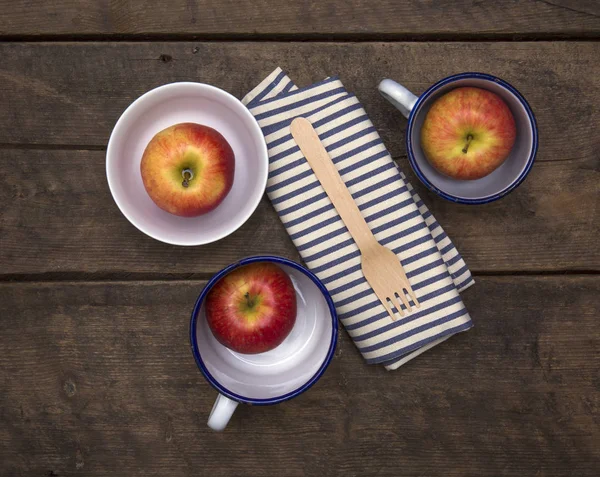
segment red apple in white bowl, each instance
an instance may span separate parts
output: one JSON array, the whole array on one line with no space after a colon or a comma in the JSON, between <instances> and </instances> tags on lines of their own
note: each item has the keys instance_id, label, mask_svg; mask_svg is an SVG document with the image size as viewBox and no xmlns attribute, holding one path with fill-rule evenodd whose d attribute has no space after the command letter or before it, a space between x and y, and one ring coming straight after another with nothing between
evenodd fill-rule
<instances>
[{"instance_id":1,"label":"red apple in white bowl","mask_svg":"<svg viewBox=\"0 0 600 477\"><path fill-rule=\"evenodd\" d=\"M234 152L225 138L215 129L195 123L180 123L164 129L154 136L144 151L140 168L144 186L150 197L158 207L172 214L185 217L194 217L210 212L222 202L231 189L234 180L235 162Z\"/></svg>"},{"instance_id":2,"label":"red apple in white bowl","mask_svg":"<svg viewBox=\"0 0 600 477\"><path fill-rule=\"evenodd\" d=\"M281 267L269 262L256 262L235 269L223 277L215 284L206 297L206 316L208 324L215 338L226 347L243 354L256 354L272 350L282 343L294 327L297 311L296 293L291 279Z\"/></svg>"},{"instance_id":3,"label":"red apple in white bowl","mask_svg":"<svg viewBox=\"0 0 600 477\"><path fill-rule=\"evenodd\" d=\"M440 172L450 177L461 180L475 180L488 175L501 165L509 155L515 142L516 134L515 120L508 106L497 94L484 89L472 87L459 87L445 94L433 103L424 120L421 130L421 147L431 165Z\"/></svg>"}]
</instances>

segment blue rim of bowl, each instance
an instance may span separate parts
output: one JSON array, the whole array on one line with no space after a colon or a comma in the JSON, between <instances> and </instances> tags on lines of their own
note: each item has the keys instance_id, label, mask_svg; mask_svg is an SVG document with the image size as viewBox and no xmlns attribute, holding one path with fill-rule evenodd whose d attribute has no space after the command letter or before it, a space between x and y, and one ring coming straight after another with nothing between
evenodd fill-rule
<instances>
[{"instance_id":1,"label":"blue rim of bowl","mask_svg":"<svg viewBox=\"0 0 600 477\"><path fill-rule=\"evenodd\" d=\"M241 260L230 265L219 272L209 280L196 301L190 320L190 338L191 348L197 365L211 386L230 399L243 403L255 405L270 405L289 400L299 395L311 387L322 376L332 359L336 347L338 334L337 315L331 296L320 280L311 272L297 263L281 257L273 256L253 256ZM233 270L247 264L265 261L285 265L300 271L313 281L326 299L330 311L332 322L332 334L328 351L325 359L315 374L305 383L295 390L275 398L263 399L248 398L237 394L227 389L214 378L208 370L201 357L196 338L196 331L199 312L205 297L217 281Z\"/></svg>"},{"instance_id":2,"label":"blue rim of bowl","mask_svg":"<svg viewBox=\"0 0 600 477\"><path fill-rule=\"evenodd\" d=\"M427 89L417 100L409 116L406 137L406 144L409 162L418 177L429 189L447 200L458 203L467 204L485 204L500 199L512 191L521 184L529 173L534 163L538 148L538 136L537 125L533 111L525 99L518 90L504 80L488 74L473 72L468 72L450 76L439 81ZM501 191L490 196L474 199L468 199L455 196L447 193L439 189L428 180L414 159L414 154L410 138L412 135L412 130L416 114L423 102L442 86L460 79L484 79L498 84L511 92L520 102L526 111L532 126L532 149L524 169L519 175L511 184Z\"/></svg>"}]
</instances>

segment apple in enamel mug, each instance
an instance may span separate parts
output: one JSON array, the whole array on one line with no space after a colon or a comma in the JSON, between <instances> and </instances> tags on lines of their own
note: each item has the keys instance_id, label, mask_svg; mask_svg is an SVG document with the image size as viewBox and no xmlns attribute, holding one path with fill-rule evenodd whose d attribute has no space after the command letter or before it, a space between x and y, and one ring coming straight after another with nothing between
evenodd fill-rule
<instances>
[{"instance_id":1,"label":"apple in enamel mug","mask_svg":"<svg viewBox=\"0 0 600 477\"><path fill-rule=\"evenodd\" d=\"M296 321L297 306L295 289L290 278L282 268L272 262L255 262L235 269L223 277L215 284L206 297L205 310L208 324L215 338L223 345L237 352L247 354L255 354L272 350L284 341L291 331Z\"/></svg>"},{"instance_id":2,"label":"apple in enamel mug","mask_svg":"<svg viewBox=\"0 0 600 477\"><path fill-rule=\"evenodd\" d=\"M430 164L440 172L450 177L461 180L475 180L490 174L506 160L514 144L516 136L515 120L508 106L497 94L484 89L472 87L459 87L447 93L435 101L427 113L421 129L421 147Z\"/></svg>"},{"instance_id":3,"label":"apple in enamel mug","mask_svg":"<svg viewBox=\"0 0 600 477\"><path fill-rule=\"evenodd\" d=\"M207 213L216 208L224 199L231 189L234 180L235 162L234 152L225 138L215 129L195 123L180 123L169 127L161 131L154 136L144 151L140 167L142 178L146 191L157 206L166 211L178 216L193 217Z\"/></svg>"}]
</instances>

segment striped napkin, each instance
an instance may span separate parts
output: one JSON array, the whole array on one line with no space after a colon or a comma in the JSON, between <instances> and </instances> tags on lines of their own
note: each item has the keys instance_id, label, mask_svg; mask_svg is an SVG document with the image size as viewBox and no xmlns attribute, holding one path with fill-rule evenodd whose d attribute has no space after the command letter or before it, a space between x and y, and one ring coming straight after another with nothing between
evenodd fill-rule
<instances>
[{"instance_id":1,"label":"striped napkin","mask_svg":"<svg viewBox=\"0 0 600 477\"><path fill-rule=\"evenodd\" d=\"M473 323L458 293L474 283L469 270L453 244L394 163L362 106L354 95L347 92L336 76L299 90L281 69L277 68L242 100L257 120L265 136L270 160L267 194L308 268L320 278L331 294L340 320L367 362L381 364L391 371L456 333L469 329ZM291 121L300 115L310 120L372 231L380 243L391 249L398 255L422 306L393 322L362 275L359 250L292 137L289 128Z\"/></svg>"}]
</instances>

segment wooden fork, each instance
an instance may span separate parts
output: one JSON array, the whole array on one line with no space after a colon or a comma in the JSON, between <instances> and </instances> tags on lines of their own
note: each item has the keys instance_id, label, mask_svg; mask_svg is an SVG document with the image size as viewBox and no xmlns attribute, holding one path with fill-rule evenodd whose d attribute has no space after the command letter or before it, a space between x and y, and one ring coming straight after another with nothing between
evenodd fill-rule
<instances>
[{"instance_id":1,"label":"wooden fork","mask_svg":"<svg viewBox=\"0 0 600 477\"><path fill-rule=\"evenodd\" d=\"M412 298L414 304L418 309L420 305L401 264L395 253L380 244L374 236L324 147L311 123L305 118L300 117L293 120L291 124L291 133L299 147L342 219L360 250L362 271L367 281L372 288L392 319L396 319L394 312L388 301L396 308L401 317L405 315L398 299L400 299L410 314L412 310L408 297Z\"/></svg>"}]
</instances>

